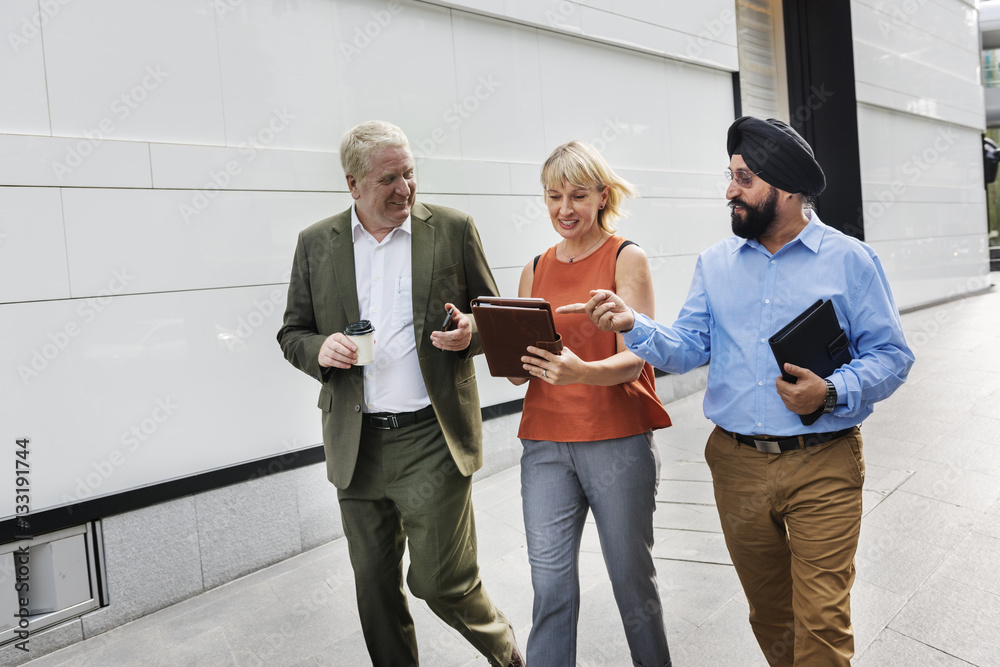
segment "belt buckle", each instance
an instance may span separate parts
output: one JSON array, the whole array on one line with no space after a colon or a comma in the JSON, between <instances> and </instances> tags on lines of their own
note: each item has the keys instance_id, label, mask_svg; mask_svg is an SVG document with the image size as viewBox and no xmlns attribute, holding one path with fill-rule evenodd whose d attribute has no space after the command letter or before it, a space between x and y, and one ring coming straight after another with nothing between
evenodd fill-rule
<instances>
[{"instance_id":1,"label":"belt buckle","mask_svg":"<svg viewBox=\"0 0 1000 667\"><path fill-rule=\"evenodd\" d=\"M390 415L386 417L376 416L369 416L369 422L373 428L380 430L390 430L399 426L398 425L395 420L395 415Z\"/></svg>"},{"instance_id":2,"label":"belt buckle","mask_svg":"<svg viewBox=\"0 0 1000 667\"><path fill-rule=\"evenodd\" d=\"M773 454L780 454L781 452L779 441L774 441L753 439L756 448L759 452Z\"/></svg>"}]
</instances>

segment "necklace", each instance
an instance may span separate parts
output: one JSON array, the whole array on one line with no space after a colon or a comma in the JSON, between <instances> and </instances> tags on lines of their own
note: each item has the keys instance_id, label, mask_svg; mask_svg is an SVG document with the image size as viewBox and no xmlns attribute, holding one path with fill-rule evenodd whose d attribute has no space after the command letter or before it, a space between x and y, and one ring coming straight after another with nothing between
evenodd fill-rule
<instances>
[{"instance_id":1,"label":"necklace","mask_svg":"<svg viewBox=\"0 0 1000 667\"><path fill-rule=\"evenodd\" d=\"M565 240L564 243L564 248L563 250L564 254L567 258L569 263L572 263L576 257L585 254L597 246L605 237L603 232L596 242L591 246L585 250L581 252L579 252L572 256L569 256L565 249Z\"/></svg>"}]
</instances>

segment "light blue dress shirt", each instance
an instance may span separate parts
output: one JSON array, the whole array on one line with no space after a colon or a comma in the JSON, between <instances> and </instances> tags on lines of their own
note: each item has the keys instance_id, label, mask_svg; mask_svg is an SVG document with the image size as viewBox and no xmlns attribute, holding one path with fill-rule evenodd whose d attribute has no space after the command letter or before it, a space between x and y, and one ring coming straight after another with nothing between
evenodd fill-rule
<instances>
[{"instance_id":1,"label":"light blue dress shirt","mask_svg":"<svg viewBox=\"0 0 1000 667\"><path fill-rule=\"evenodd\" d=\"M811 220L798 236L773 255L759 242L733 236L712 246L699 256L687 299L673 325L668 327L637 313L634 328L623 336L627 348L656 367L672 373L683 373L711 361L703 407L706 417L724 429L742 434L784 436L841 430L861 423L873 410L873 404L891 395L905 380L915 357L905 341L897 309L880 261L871 247L822 223L814 212L806 211ZM809 427L802 425L798 415L786 409L774 385L780 373L767 339L820 298L832 300L839 321L849 339L853 360L829 377L838 393L838 406Z\"/></svg>"}]
</instances>

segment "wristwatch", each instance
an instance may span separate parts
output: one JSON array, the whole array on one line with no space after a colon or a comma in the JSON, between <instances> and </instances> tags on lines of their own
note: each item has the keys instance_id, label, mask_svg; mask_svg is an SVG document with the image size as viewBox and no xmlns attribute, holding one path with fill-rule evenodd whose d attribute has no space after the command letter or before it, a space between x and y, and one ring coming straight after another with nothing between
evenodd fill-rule
<instances>
[{"instance_id":1,"label":"wristwatch","mask_svg":"<svg viewBox=\"0 0 1000 667\"><path fill-rule=\"evenodd\" d=\"M827 389L822 414L827 414L832 412L836 407L838 395L835 387L831 380L826 379Z\"/></svg>"}]
</instances>

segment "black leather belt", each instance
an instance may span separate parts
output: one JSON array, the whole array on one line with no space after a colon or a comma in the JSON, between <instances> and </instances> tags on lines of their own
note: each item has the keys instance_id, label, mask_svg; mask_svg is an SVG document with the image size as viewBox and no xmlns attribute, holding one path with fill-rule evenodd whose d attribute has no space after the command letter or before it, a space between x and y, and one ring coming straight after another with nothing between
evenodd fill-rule
<instances>
[{"instance_id":1,"label":"black leather belt","mask_svg":"<svg viewBox=\"0 0 1000 667\"><path fill-rule=\"evenodd\" d=\"M834 432L812 433L782 438L774 438L766 436L755 437L721 430L734 438L742 444L756 448L759 452L776 454L792 450L803 449L807 447L825 443L851 434L856 427L852 427Z\"/></svg>"},{"instance_id":2,"label":"black leather belt","mask_svg":"<svg viewBox=\"0 0 1000 667\"><path fill-rule=\"evenodd\" d=\"M399 413L365 413L364 418L366 423L374 428L382 430L388 430L398 428L426 420L435 416L435 412L432 406L428 406L415 412Z\"/></svg>"}]
</instances>

